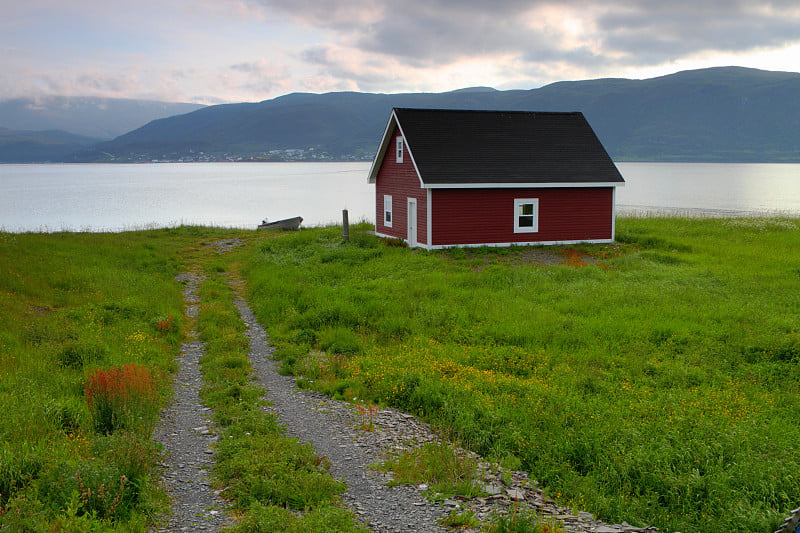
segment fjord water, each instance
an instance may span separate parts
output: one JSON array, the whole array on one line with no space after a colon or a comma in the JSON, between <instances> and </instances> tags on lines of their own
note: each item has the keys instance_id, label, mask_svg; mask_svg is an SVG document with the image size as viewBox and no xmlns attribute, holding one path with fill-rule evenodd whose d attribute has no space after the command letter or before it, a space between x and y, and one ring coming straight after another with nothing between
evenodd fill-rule
<instances>
[{"instance_id":1,"label":"fjord water","mask_svg":"<svg viewBox=\"0 0 800 533\"><path fill-rule=\"evenodd\" d=\"M340 222L342 209L348 209L350 221L374 221L374 186L366 183L370 163L171 163L167 164L88 164L0 165L0 231L113 231L192 224L245 228L254 228L264 218L276 220L300 215L307 226ZM789 164L617 163L626 181L625 186L617 189L616 200L619 212L676 212L680 214L704 213L714 215L769 214L800 216L800 164Z\"/></svg>"}]
</instances>

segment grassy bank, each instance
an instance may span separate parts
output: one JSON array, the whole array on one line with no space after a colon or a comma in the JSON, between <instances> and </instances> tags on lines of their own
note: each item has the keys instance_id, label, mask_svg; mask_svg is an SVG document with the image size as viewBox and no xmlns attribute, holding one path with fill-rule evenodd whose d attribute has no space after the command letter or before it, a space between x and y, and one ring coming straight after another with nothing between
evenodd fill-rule
<instances>
[{"instance_id":1,"label":"grassy bank","mask_svg":"<svg viewBox=\"0 0 800 533\"><path fill-rule=\"evenodd\" d=\"M771 532L800 498L797 365L800 354L800 303L796 289L800 275L800 223L794 219L619 219L619 246L597 246L561 251L568 264L544 267L531 264L532 251L523 249L426 252L390 246L358 231L347 245L336 228L312 230L263 242L245 269L256 314L268 328L286 369L305 376L305 383L334 395L384 402L425 416L474 449L507 465L527 469L558 499L608 519L655 525L666 530L717 532ZM582 252L594 257L592 265L582 259Z\"/></svg>"},{"instance_id":2,"label":"grassy bank","mask_svg":"<svg viewBox=\"0 0 800 533\"><path fill-rule=\"evenodd\" d=\"M158 512L165 510L167 501L154 482L158 450L150 434L170 391L170 379L181 338L183 307L181 288L175 279L182 267L183 258L192 256L200 242L223 232L201 228L179 228L167 230L111 234L0 234L0 373L0 524L12 531L145 531Z\"/></svg>"}]
</instances>

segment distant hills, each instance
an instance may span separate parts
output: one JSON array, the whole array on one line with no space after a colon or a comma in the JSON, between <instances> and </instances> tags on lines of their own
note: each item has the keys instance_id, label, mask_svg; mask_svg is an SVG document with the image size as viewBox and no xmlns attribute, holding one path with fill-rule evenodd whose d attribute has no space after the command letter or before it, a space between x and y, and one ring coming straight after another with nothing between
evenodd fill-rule
<instances>
[{"instance_id":1,"label":"distant hills","mask_svg":"<svg viewBox=\"0 0 800 533\"><path fill-rule=\"evenodd\" d=\"M88 162L99 161L174 160L371 160L392 107L492 109L550 111L582 111L615 161L751 161L800 162L800 73L775 72L737 67L720 67L678 73L645 80L613 79L561 82L530 90L498 91L484 86L443 93L381 94L346 92L319 94L296 93L257 103L231 104L205 107L185 114L157 119L109 141L79 150L64 160ZM0 127L10 127L0 105Z\"/></svg>"},{"instance_id":2,"label":"distant hills","mask_svg":"<svg viewBox=\"0 0 800 533\"><path fill-rule=\"evenodd\" d=\"M0 163L23 163L36 162L63 161L73 156L74 152L91 147L99 143L101 139L82 136L59 130L29 131L0 128Z\"/></svg>"},{"instance_id":3,"label":"distant hills","mask_svg":"<svg viewBox=\"0 0 800 533\"><path fill-rule=\"evenodd\" d=\"M0 100L0 162L29 162L62 161L79 149L112 139L146 124L155 119L189 112L205 107L197 104L163 102L144 100L80 97L47 96L43 97Z\"/></svg>"}]
</instances>

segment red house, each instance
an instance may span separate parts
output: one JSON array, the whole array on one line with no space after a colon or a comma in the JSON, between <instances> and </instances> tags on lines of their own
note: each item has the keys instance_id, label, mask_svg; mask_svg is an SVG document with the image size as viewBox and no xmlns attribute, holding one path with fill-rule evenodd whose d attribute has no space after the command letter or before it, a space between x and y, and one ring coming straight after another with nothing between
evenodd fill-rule
<instances>
[{"instance_id":1,"label":"red house","mask_svg":"<svg viewBox=\"0 0 800 533\"><path fill-rule=\"evenodd\" d=\"M378 151L369 173L369 183L376 184L376 233L380 236L404 239L410 246L432 249L460 246L501 246L538 244L607 243L615 239L615 187L625 185L621 174L581 113L523 112L410 109L394 108L391 114Z\"/></svg>"}]
</instances>

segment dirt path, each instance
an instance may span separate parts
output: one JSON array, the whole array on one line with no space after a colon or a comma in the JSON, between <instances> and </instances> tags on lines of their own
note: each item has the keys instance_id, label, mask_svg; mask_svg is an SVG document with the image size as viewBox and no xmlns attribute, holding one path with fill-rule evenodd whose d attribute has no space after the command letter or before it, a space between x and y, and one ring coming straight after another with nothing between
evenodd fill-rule
<instances>
[{"instance_id":1,"label":"dirt path","mask_svg":"<svg viewBox=\"0 0 800 533\"><path fill-rule=\"evenodd\" d=\"M162 472L165 487L172 500L172 513L163 525L154 530L159 532L218 531L228 520L224 512L226 504L211 486L210 470L213 463L213 444L216 438L212 428L211 411L202 405L199 394L202 383L199 361L203 354L204 346L197 338L196 331L191 331L187 340L181 347L178 370L174 382L175 394L173 402L164 412L155 433L155 440L163 445L165 451ZM184 296L186 315L191 319L197 317L199 302L196 294L201 278L197 273L185 273L177 279L185 283Z\"/></svg>"},{"instance_id":2,"label":"dirt path","mask_svg":"<svg viewBox=\"0 0 800 533\"><path fill-rule=\"evenodd\" d=\"M448 510L426 500L416 487L388 487L385 476L367 467L380 459L373 448L359 441L356 416L349 408L335 409L328 398L315 392L297 389L294 378L279 375L266 334L245 302L240 299L235 303L247 327L246 335L250 338L250 357L256 379L268 390L267 397L273 405L266 409L278 415L279 422L286 426L288 435L312 444L318 454L326 456L331 462L331 475L344 480L348 489L342 500L374 531L387 532L401 532L405 531L428 532L446 531L435 522Z\"/></svg>"}]
</instances>

